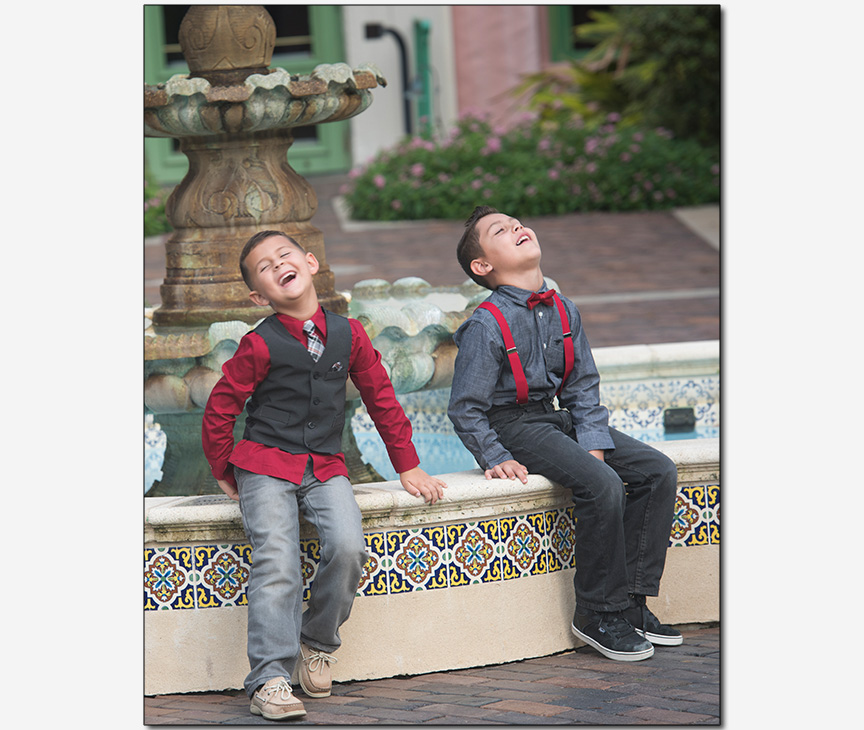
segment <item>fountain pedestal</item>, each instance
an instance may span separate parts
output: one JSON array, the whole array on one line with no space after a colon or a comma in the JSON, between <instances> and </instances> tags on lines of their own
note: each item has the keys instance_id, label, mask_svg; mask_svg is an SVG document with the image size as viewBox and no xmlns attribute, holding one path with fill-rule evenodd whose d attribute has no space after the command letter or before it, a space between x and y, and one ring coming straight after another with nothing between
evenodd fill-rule
<instances>
[{"instance_id":1,"label":"fountain pedestal","mask_svg":"<svg viewBox=\"0 0 864 730\"><path fill-rule=\"evenodd\" d=\"M322 232L309 222L317 209L317 197L311 185L288 165L286 155L294 140L290 129L221 136L184 138L179 147L189 160L189 173L172 194L166 207L167 216L175 232L166 243L166 278L160 288L162 305L155 313L155 325L160 326L204 326L216 321L236 320L253 323L271 313L269 309L253 305L239 271L239 256L246 241L257 231L270 228L279 230L293 237L319 260L320 268L314 279L319 298L323 306L340 314L347 310L345 300L334 291L334 275L327 264Z\"/></svg>"},{"instance_id":2,"label":"fountain pedestal","mask_svg":"<svg viewBox=\"0 0 864 730\"><path fill-rule=\"evenodd\" d=\"M174 76L163 84L145 85L144 112L145 136L177 138L190 166L186 176L170 196L165 212L175 231L166 244L166 277L161 288L162 305L153 313L155 329L204 328L215 322L236 321L254 323L271 312L253 305L239 271L239 256L246 241L259 230L276 229L294 237L319 259L320 269L314 280L321 304L338 314L347 311L347 303L334 290L334 277L326 261L323 236L310 222L317 209L317 198L311 186L287 162L287 152L293 143L293 128L349 119L365 110L372 101L370 89L387 83L372 65L353 69L343 63L318 65L309 76L299 76L280 69L270 69L276 27L263 6L191 6L180 27L180 43L191 74Z\"/></svg>"}]
</instances>

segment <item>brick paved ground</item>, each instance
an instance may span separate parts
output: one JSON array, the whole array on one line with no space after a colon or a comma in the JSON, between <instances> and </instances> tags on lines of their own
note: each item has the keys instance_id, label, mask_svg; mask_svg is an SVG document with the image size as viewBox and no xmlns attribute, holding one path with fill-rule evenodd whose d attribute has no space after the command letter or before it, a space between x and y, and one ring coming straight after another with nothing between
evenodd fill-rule
<instances>
[{"instance_id":1,"label":"brick paved ground","mask_svg":"<svg viewBox=\"0 0 864 730\"><path fill-rule=\"evenodd\" d=\"M720 338L720 253L677 219L671 212L622 213L594 213L535 218L523 221L537 232L543 251L543 269L580 308L591 346L691 341ZM434 286L459 285L467 279L455 259L455 247L464 226L458 220L382 225L371 230L343 230L332 201L347 178L340 176L309 177L318 197L318 210L311 222L323 232L327 263L335 273L337 289L346 290L362 279L381 278L392 282L405 276L419 276ZM164 277L164 249L159 243L145 246L145 299L151 306L159 303L159 285Z\"/></svg>"},{"instance_id":2,"label":"brick paved ground","mask_svg":"<svg viewBox=\"0 0 864 730\"><path fill-rule=\"evenodd\" d=\"M679 647L658 647L652 659L634 663L612 662L588 647L553 656L502 665L417 676L335 684L330 698L314 700L297 691L307 710L307 716L291 724L326 725L356 724L533 725L561 724L620 725L720 724L720 639L717 627L684 627L685 643ZM250 713L245 692L237 691L147 697L144 703L145 725L273 724Z\"/></svg>"}]
</instances>

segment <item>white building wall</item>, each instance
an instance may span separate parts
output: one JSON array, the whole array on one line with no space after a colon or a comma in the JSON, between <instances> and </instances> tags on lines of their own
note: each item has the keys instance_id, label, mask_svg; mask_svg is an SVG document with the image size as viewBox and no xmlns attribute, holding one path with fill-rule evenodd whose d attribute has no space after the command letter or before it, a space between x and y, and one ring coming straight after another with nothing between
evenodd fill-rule
<instances>
[{"instance_id":1,"label":"white building wall","mask_svg":"<svg viewBox=\"0 0 864 730\"><path fill-rule=\"evenodd\" d=\"M431 26L429 38L429 59L432 70L432 109L436 127L446 130L454 124L458 115L453 47L453 36L450 6L365 6L343 5L343 33L347 63L354 68L367 62L376 64L389 84L384 88L373 89L373 104L350 122L352 159L354 167L363 165L383 149L391 147L403 137L405 132L401 66L398 43L392 35L386 34L376 39L365 39L365 24L375 22L398 31L405 41L410 81L416 76L414 37L414 20L428 20Z\"/></svg>"}]
</instances>

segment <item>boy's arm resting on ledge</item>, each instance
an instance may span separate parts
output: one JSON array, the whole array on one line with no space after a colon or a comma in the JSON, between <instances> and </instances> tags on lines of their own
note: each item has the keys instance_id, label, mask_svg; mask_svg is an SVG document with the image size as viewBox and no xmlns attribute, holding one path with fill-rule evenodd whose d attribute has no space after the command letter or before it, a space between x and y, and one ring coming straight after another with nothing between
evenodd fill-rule
<instances>
[{"instance_id":1,"label":"boy's arm resting on ledge","mask_svg":"<svg viewBox=\"0 0 864 730\"><path fill-rule=\"evenodd\" d=\"M528 472L503 445L489 423L487 413L490 406L501 368L501 362L488 345L489 340L483 334L483 325L477 321L461 330L458 345L459 349L455 360L448 414L461 441L485 471L487 477L518 478L524 482L522 474Z\"/></svg>"},{"instance_id":2,"label":"boy's arm resting on ledge","mask_svg":"<svg viewBox=\"0 0 864 730\"><path fill-rule=\"evenodd\" d=\"M360 321L350 320L356 345L356 356L352 357L350 376L358 390L362 400L385 445L392 465L399 475L403 488L415 497L422 497L428 504L433 504L443 496L443 488L447 487L443 481L427 474L419 465L419 458L413 444L411 424L395 395L395 391L383 365L381 355L373 346Z\"/></svg>"},{"instance_id":3,"label":"boy's arm resting on ledge","mask_svg":"<svg viewBox=\"0 0 864 730\"><path fill-rule=\"evenodd\" d=\"M527 468L516 460L511 459L502 463L498 464L491 468L485 470L485 476L487 480L495 478L519 479L523 484L527 483L527 478L528 472Z\"/></svg>"},{"instance_id":4,"label":"boy's arm resting on ledge","mask_svg":"<svg viewBox=\"0 0 864 730\"><path fill-rule=\"evenodd\" d=\"M418 466L405 472L399 474L400 480L404 489L415 497L422 497L426 503L433 504L443 496L443 489L448 486L441 480L436 477L428 475L425 471Z\"/></svg>"},{"instance_id":5,"label":"boy's arm resting on ledge","mask_svg":"<svg viewBox=\"0 0 864 730\"><path fill-rule=\"evenodd\" d=\"M564 385L558 398L560 407L569 410L580 445L598 458L604 461L602 451L615 448L608 430L608 410L599 403L600 379L589 343L582 327L581 317L577 309L571 303L571 330L573 334L574 356L573 370Z\"/></svg>"}]
</instances>

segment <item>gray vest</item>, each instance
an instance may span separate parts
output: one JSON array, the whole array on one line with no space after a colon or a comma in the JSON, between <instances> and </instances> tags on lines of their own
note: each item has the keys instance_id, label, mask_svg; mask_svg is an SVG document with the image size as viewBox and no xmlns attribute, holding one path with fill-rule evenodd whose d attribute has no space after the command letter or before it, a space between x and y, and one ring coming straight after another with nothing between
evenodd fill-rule
<instances>
[{"instance_id":1,"label":"gray vest","mask_svg":"<svg viewBox=\"0 0 864 730\"><path fill-rule=\"evenodd\" d=\"M281 449L292 454L320 453L333 455L342 452L342 434L345 418L346 385L351 347L351 331L348 319L325 310L327 329L327 342L324 352L316 364L304 345L287 331L275 314L265 319L254 331L264 339L270 354L270 370L247 403L247 417L244 439Z\"/></svg>"}]
</instances>

